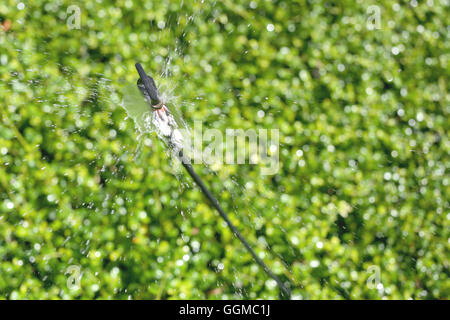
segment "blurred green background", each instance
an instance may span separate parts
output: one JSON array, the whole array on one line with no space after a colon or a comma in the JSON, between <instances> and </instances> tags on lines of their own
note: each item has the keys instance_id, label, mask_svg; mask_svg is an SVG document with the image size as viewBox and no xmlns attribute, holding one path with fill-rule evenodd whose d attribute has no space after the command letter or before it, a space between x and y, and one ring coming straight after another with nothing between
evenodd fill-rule
<instances>
[{"instance_id":1,"label":"blurred green background","mask_svg":"<svg viewBox=\"0 0 450 320\"><path fill-rule=\"evenodd\" d=\"M244 235L254 244L259 255L285 282L290 281L294 298L301 299L431 299L449 299L449 163L448 116L449 2L443 0L413 1L191 1L111 1L28 1L2 0L0 12L0 297L8 299L82 298L115 299L232 299L280 298L275 282L266 276L206 202L187 174L175 175L165 149L153 133L140 136L121 105L124 87L138 80L133 64L139 60L150 75L158 75L173 88L176 104L189 125L200 119L205 128L276 128L280 130L280 169L274 176L261 175L259 165L228 165L206 169L196 166ZM67 22L74 22L71 4L80 7L80 29L71 29Z\"/></svg>"}]
</instances>

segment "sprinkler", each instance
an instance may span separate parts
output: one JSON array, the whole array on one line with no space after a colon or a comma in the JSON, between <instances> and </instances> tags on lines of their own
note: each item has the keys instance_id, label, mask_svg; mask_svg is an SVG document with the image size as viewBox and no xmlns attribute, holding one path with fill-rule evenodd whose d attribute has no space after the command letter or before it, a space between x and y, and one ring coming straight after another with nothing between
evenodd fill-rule
<instances>
[{"instance_id":1,"label":"sprinkler","mask_svg":"<svg viewBox=\"0 0 450 320\"><path fill-rule=\"evenodd\" d=\"M183 150L177 134L178 130L174 119L164 102L159 98L157 88L153 78L146 74L140 63L136 63L136 68L139 74L140 78L137 82L138 89L140 90L146 100L150 105L151 109L156 113L156 118L159 124L163 124L164 129L162 133L166 141L187 171L199 187L202 192L219 214L225 221L231 231L240 241L252 256L257 263L266 273L270 277L277 282L283 297L289 299L291 295L290 291L284 284L269 268L257 255L247 240L242 235L230 220L227 213L223 209L216 198L208 188L200 177L195 171L188 158L183 154Z\"/></svg>"}]
</instances>

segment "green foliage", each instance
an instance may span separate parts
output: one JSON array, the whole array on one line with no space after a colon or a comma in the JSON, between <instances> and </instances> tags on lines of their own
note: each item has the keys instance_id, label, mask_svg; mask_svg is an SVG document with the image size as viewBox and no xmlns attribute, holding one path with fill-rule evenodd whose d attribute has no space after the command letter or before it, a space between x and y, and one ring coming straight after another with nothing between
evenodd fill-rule
<instances>
[{"instance_id":1,"label":"green foliage","mask_svg":"<svg viewBox=\"0 0 450 320\"><path fill-rule=\"evenodd\" d=\"M0 5L0 246L0 297L14 299L37 298L163 299L182 298L279 298L278 290L208 205L187 175L175 176L163 147L152 133L139 137L134 123L120 106L127 87L138 79L133 64L139 60L151 75L169 70L166 81L173 86L179 108L189 124L198 119L208 128L278 128L280 132L280 169L275 176L262 176L258 165L226 165L212 168L216 174L196 166L245 236L253 243L263 259L284 281L291 281L294 297L307 299L382 298L449 298L449 177L445 174L449 164L448 117L448 2L439 0L417 1L255 1L133 1L129 0L67 1L27 1L3 0ZM67 7L76 4L81 8L80 30L67 28ZM381 10L380 29L367 29L368 7L375 3ZM79 287L70 285L78 280L77 267L81 273Z\"/></svg>"}]
</instances>

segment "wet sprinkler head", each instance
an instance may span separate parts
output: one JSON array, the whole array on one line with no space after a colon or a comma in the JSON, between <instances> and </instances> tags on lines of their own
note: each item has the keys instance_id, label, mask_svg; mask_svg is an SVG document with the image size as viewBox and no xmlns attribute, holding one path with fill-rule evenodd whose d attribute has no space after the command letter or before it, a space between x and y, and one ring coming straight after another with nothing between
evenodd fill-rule
<instances>
[{"instance_id":1,"label":"wet sprinkler head","mask_svg":"<svg viewBox=\"0 0 450 320\"><path fill-rule=\"evenodd\" d=\"M177 124L166 105L160 100L154 79L147 75L143 69L140 63L136 63L136 68L139 74L140 78L137 83L139 89L149 103L153 111L152 116L152 120L154 124L158 129L158 135L163 138L179 159L189 174L200 188L203 193L210 203L224 220L232 232L241 242L268 276L275 280L280 288L282 296L289 299L291 295L290 290L268 267L255 252L249 243L241 234L228 217L228 215L223 209L216 198L195 171L190 162L189 157L184 156L182 142L182 137L179 133Z\"/></svg>"},{"instance_id":2,"label":"wet sprinkler head","mask_svg":"<svg viewBox=\"0 0 450 320\"><path fill-rule=\"evenodd\" d=\"M137 86L150 106L152 111L151 118L151 123L157 133L173 151L177 150L181 150L183 138L181 133L178 129L178 124L167 106L159 97L157 88L154 79L146 74L140 63L136 63L136 68L140 77L137 82Z\"/></svg>"},{"instance_id":3,"label":"wet sprinkler head","mask_svg":"<svg viewBox=\"0 0 450 320\"><path fill-rule=\"evenodd\" d=\"M140 79L138 79L137 84L138 88L144 96L145 98L150 104L153 109L157 110L162 108L163 104L159 97L156 85L154 79L146 74L143 68L139 62L135 64L138 74L139 72Z\"/></svg>"}]
</instances>

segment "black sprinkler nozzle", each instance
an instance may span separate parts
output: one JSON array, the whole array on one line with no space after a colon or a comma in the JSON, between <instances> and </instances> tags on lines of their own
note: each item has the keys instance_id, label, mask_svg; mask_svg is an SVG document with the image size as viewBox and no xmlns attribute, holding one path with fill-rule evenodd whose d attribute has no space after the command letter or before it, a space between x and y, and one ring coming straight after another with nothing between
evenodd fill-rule
<instances>
[{"instance_id":1,"label":"black sprinkler nozzle","mask_svg":"<svg viewBox=\"0 0 450 320\"><path fill-rule=\"evenodd\" d=\"M139 89L146 99L151 105L152 108L156 109L160 109L162 106L160 98L159 99L157 88L153 78L147 75L144 70L140 63L136 63L135 65L140 77L137 82L138 89Z\"/></svg>"}]
</instances>

